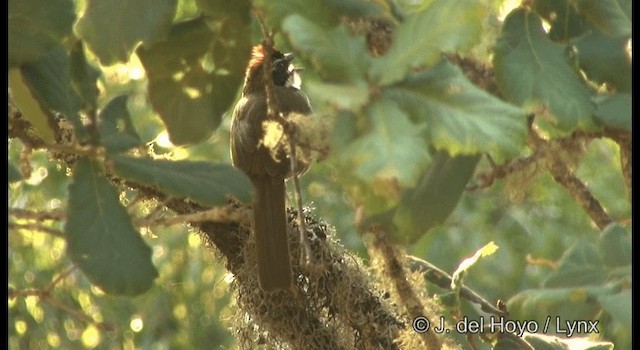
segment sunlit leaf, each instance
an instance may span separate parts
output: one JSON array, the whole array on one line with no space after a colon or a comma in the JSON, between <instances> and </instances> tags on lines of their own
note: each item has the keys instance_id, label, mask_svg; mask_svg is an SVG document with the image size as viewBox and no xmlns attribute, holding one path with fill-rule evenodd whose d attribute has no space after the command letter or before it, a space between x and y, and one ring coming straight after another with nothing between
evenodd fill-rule
<instances>
[{"instance_id":1,"label":"sunlit leaf","mask_svg":"<svg viewBox=\"0 0 640 350\"><path fill-rule=\"evenodd\" d=\"M8 43L9 63L14 66L34 61L64 41L64 39L72 33L72 25L76 18L74 2L70 0L8 0Z\"/></svg>"},{"instance_id":2,"label":"sunlit leaf","mask_svg":"<svg viewBox=\"0 0 640 350\"><path fill-rule=\"evenodd\" d=\"M368 102L369 96L369 92L367 86L355 85L331 84L314 81L304 82L304 90L314 101L323 102L336 109L346 109L356 111L363 107Z\"/></svg>"},{"instance_id":3,"label":"sunlit leaf","mask_svg":"<svg viewBox=\"0 0 640 350\"><path fill-rule=\"evenodd\" d=\"M423 72L409 74L405 81L388 87L383 90L383 96L394 100L413 120L426 122L429 142L439 149L445 149L454 155L487 152L498 159L502 159L518 154L523 146L526 133L526 120L524 111L493 96L469 82L458 68L444 61L433 68Z\"/></svg>"},{"instance_id":4,"label":"sunlit leaf","mask_svg":"<svg viewBox=\"0 0 640 350\"><path fill-rule=\"evenodd\" d=\"M112 158L114 172L123 178L136 182L153 186L170 195L181 198L188 198L203 205L223 205L227 203L229 196L233 196L245 202L250 201L252 189L251 183L244 173L228 164L217 164L205 162L185 161L154 160L146 158L134 158L123 156L116 156Z\"/></svg>"},{"instance_id":5,"label":"sunlit leaf","mask_svg":"<svg viewBox=\"0 0 640 350\"><path fill-rule=\"evenodd\" d=\"M283 23L283 28L296 51L302 53L313 65L315 71L329 81L363 81L371 57L367 54L364 37L354 37L345 26L341 25L329 31L315 24L310 20L298 15L293 15L286 18Z\"/></svg>"},{"instance_id":6,"label":"sunlit leaf","mask_svg":"<svg viewBox=\"0 0 640 350\"><path fill-rule=\"evenodd\" d=\"M112 99L100 112L99 117L100 122L99 131L101 136L102 144L106 147L109 152L118 153L143 144L134 127L127 109L127 95L122 95Z\"/></svg>"},{"instance_id":7,"label":"sunlit leaf","mask_svg":"<svg viewBox=\"0 0 640 350\"><path fill-rule=\"evenodd\" d=\"M49 123L52 122L46 109L44 109L31 90L25 83L22 72L19 69L15 68L9 70L9 86L11 93L11 97L16 106L21 112L23 117L33 125L35 133L45 141L49 143L54 143L55 139L54 132Z\"/></svg>"},{"instance_id":8,"label":"sunlit leaf","mask_svg":"<svg viewBox=\"0 0 640 350\"><path fill-rule=\"evenodd\" d=\"M136 51L148 75L149 80L148 91L151 105L164 122L171 140L175 144L197 143L207 138L220 124L223 113L227 111L233 102L243 78L250 51L250 44L247 20L239 15L221 13L221 24L214 32L203 17L174 25L167 40L149 47L145 44Z\"/></svg>"},{"instance_id":9,"label":"sunlit leaf","mask_svg":"<svg viewBox=\"0 0 640 350\"><path fill-rule=\"evenodd\" d=\"M368 110L371 126L370 132L358 139L342 151L341 159L350 165L357 175L363 179L370 181L377 178L386 179L396 179L402 187L416 183L420 170L424 168L429 158L427 150L427 144L424 137L425 129L424 125L417 125L411 122L395 102L384 98L373 103Z\"/></svg>"},{"instance_id":10,"label":"sunlit leaf","mask_svg":"<svg viewBox=\"0 0 640 350\"><path fill-rule=\"evenodd\" d=\"M158 273L151 261L151 250L134 227L126 210L120 203L117 192L95 163L86 159L80 159L75 167L73 181L69 188L68 219L65 228L67 240L67 252L73 261L93 283L109 294L137 295L145 292L150 288Z\"/></svg>"},{"instance_id":11,"label":"sunlit leaf","mask_svg":"<svg viewBox=\"0 0 640 350\"><path fill-rule=\"evenodd\" d=\"M457 1L443 0L436 0L423 11L411 15L397 27L393 44L389 51L381 57L375 60L370 72L372 79L382 86L402 79L413 68L422 68L431 66L439 60L443 52L457 52L469 48L480 40L480 35L482 31L482 24L488 13L488 8L478 1L472 0L461 0Z\"/></svg>"},{"instance_id":12,"label":"sunlit leaf","mask_svg":"<svg viewBox=\"0 0 640 350\"><path fill-rule=\"evenodd\" d=\"M176 0L116 0L112 1L92 0L87 0L86 10L76 25L76 31L81 38L86 41L88 46L98 57L102 65L111 65L118 62L127 62L135 47L141 42L149 45L166 37L174 16L177 2Z\"/></svg>"},{"instance_id":13,"label":"sunlit leaf","mask_svg":"<svg viewBox=\"0 0 640 350\"><path fill-rule=\"evenodd\" d=\"M495 49L494 62L497 83L501 91L507 99L530 110L540 109L540 105L545 106L549 109L558 127L565 131L581 128L593 127L594 123L591 117L594 107L590 99L589 92L580 80L575 70L571 68L567 62L563 47L550 41L543 30L540 18L524 9L520 8L511 12L505 20L502 32Z\"/></svg>"}]
</instances>

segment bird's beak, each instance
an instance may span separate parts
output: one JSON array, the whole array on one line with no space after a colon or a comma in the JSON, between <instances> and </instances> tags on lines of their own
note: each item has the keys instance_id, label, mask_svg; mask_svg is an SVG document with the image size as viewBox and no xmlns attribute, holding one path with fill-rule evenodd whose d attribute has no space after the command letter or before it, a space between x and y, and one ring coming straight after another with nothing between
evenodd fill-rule
<instances>
[{"instance_id":1,"label":"bird's beak","mask_svg":"<svg viewBox=\"0 0 640 350\"><path fill-rule=\"evenodd\" d=\"M285 59L289 62L291 62L295 57L293 53L287 53L283 55L285 56Z\"/></svg>"}]
</instances>

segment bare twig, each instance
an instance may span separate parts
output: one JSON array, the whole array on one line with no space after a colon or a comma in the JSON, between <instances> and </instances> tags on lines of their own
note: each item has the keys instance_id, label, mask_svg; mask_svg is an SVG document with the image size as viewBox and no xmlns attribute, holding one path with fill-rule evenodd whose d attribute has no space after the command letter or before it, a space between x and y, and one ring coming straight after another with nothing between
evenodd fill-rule
<instances>
[{"instance_id":1,"label":"bare twig","mask_svg":"<svg viewBox=\"0 0 640 350\"><path fill-rule=\"evenodd\" d=\"M62 210L59 209L48 212L42 211L35 211L19 208L9 208L9 215L21 219L34 220L38 221L53 220L57 221L64 220L67 214Z\"/></svg>"},{"instance_id":2,"label":"bare twig","mask_svg":"<svg viewBox=\"0 0 640 350\"><path fill-rule=\"evenodd\" d=\"M9 222L9 229L22 230L37 231L45 233L60 238L65 238L65 234L58 230L54 229L38 224L34 224L30 223L20 224Z\"/></svg>"},{"instance_id":3,"label":"bare twig","mask_svg":"<svg viewBox=\"0 0 640 350\"><path fill-rule=\"evenodd\" d=\"M162 218L144 218L135 220L135 225L139 227L166 226L180 224L201 222L208 221L222 223L231 223L240 221L241 215L237 209L233 209L227 206L223 207L215 207L204 211L180 215L172 217Z\"/></svg>"},{"instance_id":4,"label":"bare twig","mask_svg":"<svg viewBox=\"0 0 640 350\"><path fill-rule=\"evenodd\" d=\"M550 152L551 147L551 143L543 138L536 132L534 128L531 128L529 134L529 141L534 147L543 151L546 155L544 165L557 183L563 186L576 202L587 214L600 230L604 228L614 221L606 212L598 200L592 194L587 186L578 178L564 161L553 152ZM574 134L574 137L580 137L580 134ZM562 140L562 142L569 142L572 140Z\"/></svg>"},{"instance_id":5,"label":"bare twig","mask_svg":"<svg viewBox=\"0 0 640 350\"><path fill-rule=\"evenodd\" d=\"M409 262L409 268L413 271L424 273L426 279L430 282L442 288L449 289L451 285L451 281L452 277L445 272L429 262L416 257L415 256L407 255ZM466 286L462 286L460 293L461 297L479 305L481 310L485 312L501 316L508 316L507 312L497 308L474 291Z\"/></svg>"}]
</instances>

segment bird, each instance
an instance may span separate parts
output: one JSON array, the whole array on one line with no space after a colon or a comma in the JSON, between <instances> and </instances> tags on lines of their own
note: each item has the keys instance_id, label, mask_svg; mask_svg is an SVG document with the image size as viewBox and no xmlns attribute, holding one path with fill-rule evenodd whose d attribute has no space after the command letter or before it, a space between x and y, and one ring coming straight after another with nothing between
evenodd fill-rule
<instances>
[{"instance_id":1,"label":"bird","mask_svg":"<svg viewBox=\"0 0 640 350\"><path fill-rule=\"evenodd\" d=\"M308 162L298 161L296 169L292 171L288 152L282 149L275 152L264 144L265 131L262 123L269 119L266 87L269 82L265 80L265 72L263 68L267 52L271 52L270 59L269 76L272 81L271 89L273 98L272 102L285 118L290 113L308 116L312 115L312 109L308 98L300 89L299 70L292 65L293 54L284 54L277 50L267 50L266 45L260 44L253 47L250 59L246 71L241 97L234 107L230 133L230 147L232 163L249 177L254 188L252 228L255 236L256 254L259 286L263 291L291 290L293 283L293 276L290 258L285 198L286 197L285 180L293 176L294 172L299 175L305 172L309 166Z\"/></svg>"}]
</instances>

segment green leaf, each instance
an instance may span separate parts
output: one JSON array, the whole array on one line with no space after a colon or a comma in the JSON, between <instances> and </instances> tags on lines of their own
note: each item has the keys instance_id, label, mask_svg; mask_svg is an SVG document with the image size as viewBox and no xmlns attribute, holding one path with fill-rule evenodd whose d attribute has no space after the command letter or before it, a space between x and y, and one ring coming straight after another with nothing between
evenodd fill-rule
<instances>
[{"instance_id":1,"label":"green leaf","mask_svg":"<svg viewBox=\"0 0 640 350\"><path fill-rule=\"evenodd\" d=\"M598 285L604 283L607 277L607 271L596 247L591 243L585 240L579 240L564 253L559 263L559 268L548 275L544 283L545 288L580 286Z\"/></svg>"},{"instance_id":2,"label":"green leaf","mask_svg":"<svg viewBox=\"0 0 640 350\"><path fill-rule=\"evenodd\" d=\"M337 82L354 82L363 81L371 59L366 50L365 39L361 37L354 37L344 25L340 25L329 31L315 24L308 19L299 15L293 15L286 18L283 23L283 29L296 51L301 53L312 64L315 71L326 80Z\"/></svg>"},{"instance_id":3,"label":"green leaf","mask_svg":"<svg viewBox=\"0 0 640 350\"><path fill-rule=\"evenodd\" d=\"M538 110L541 104L550 110L553 121L562 131L570 131L579 128L595 127L591 117L594 107L590 99L589 92L580 80L576 71L569 66L563 47L550 41L543 30L540 18L524 9L520 8L511 12L505 20L502 32L495 49L494 64L497 84L502 93L509 101L525 107L530 111Z\"/></svg>"},{"instance_id":4,"label":"green leaf","mask_svg":"<svg viewBox=\"0 0 640 350\"><path fill-rule=\"evenodd\" d=\"M71 81L69 56L64 47L60 46L42 56L35 62L23 65L21 69L24 81L32 93L44 110L61 113L73 123L76 133L76 137L81 138L85 133L85 129L78 114L81 104L81 100L74 88Z\"/></svg>"},{"instance_id":5,"label":"green leaf","mask_svg":"<svg viewBox=\"0 0 640 350\"><path fill-rule=\"evenodd\" d=\"M626 47L629 42L629 38L611 38L595 30L593 30L588 34L580 37L573 41L577 50L579 65L581 69L585 72L589 80L594 81L599 84L606 83L620 92L631 92L631 56Z\"/></svg>"},{"instance_id":6,"label":"green leaf","mask_svg":"<svg viewBox=\"0 0 640 350\"><path fill-rule=\"evenodd\" d=\"M371 129L367 134L360 137L342 151L341 160L347 164L361 178L368 181L376 179L390 179L397 180L400 186L403 187L415 184L421 171L425 166L429 158L427 147L424 137L425 125L417 125L411 122L395 102L388 99L383 99L375 102L368 108L368 115L371 125Z\"/></svg>"},{"instance_id":7,"label":"green leaf","mask_svg":"<svg viewBox=\"0 0 640 350\"><path fill-rule=\"evenodd\" d=\"M369 101L369 91L367 85L360 85L332 84L315 81L304 82L304 89L313 101L321 102L325 103L338 110L346 109L352 111L358 111Z\"/></svg>"},{"instance_id":8,"label":"green leaf","mask_svg":"<svg viewBox=\"0 0 640 350\"><path fill-rule=\"evenodd\" d=\"M579 337L575 336L571 338L557 337L542 334L530 333L524 333L523 338L534 350L567 350L571 349L590 350L614 350L614 345L609 342L593 340L587 337ZM566 332L566 328L560 328ZM574 322L578 320L571 320Z\"/></svg>"},{"instance_id":9,"label":"green leaf","mask_svg":"<svg viewBox=\"0 0 640 350\"><path fill-rule=\"evenodd\" d=\"M36 98L31 90L25 83L23 74L18 68L9 69L9 87L12 99L17 108L21 111L23 117L33 125L35 133L47 143L55 143L55 134L50 124L52 121L49 113L40 103Z\"/></svg>"},{"instance_id":10,"label":"green leaf","mask_svg":"<svg viewBox=\"0 0 640 350\"><path fill-rule=\"evenodd\" d=\"M611 317L624 325L631 325L632 321L632 300L631 289L626 289L616 294L600 296L598 300L602 307Z\"/></svg>"},{"instance_id":11,"label":"green leaf","mask_svg":"<svg viewBox=\"0 0 640 350\"><path fill-rule=\"evenodd\" d=\"M427 71L409 74L405 81L383 89L383 97L392 99L415 121L426 121L427 125L428 140L438 149L445 149L453 155L487 152L496 158L501 160L518 154L524 145L526 134L526 120L524 111L491 95L474 85L466 79L460 69L449 63L444 61Z\"/></svg>"},{"instance_id":12,"label":"green leaf","mask_svg":"<svg viewBox=\"0 0 640 350\"><path fill-rule=\"evenodd\" d=\"M99 129L101 137L102 143L110 153L119 153L143 144L134 127L127 109L127 95L122 95L114 98L102 109L99 115L100 124Z\"/></svg>"},{"instance_id":13,"label":"green leaf","mask_svg":"<svg viewBox=\"0 0 640 350\"><path fill-rule=\"evenodd\" d=\"M12 183L20 181L23 179L22 175L20 171L13 163L9 162L8 163L8 177L9 183Z\"/></svg>"},{"instance_id":14,"label":"green leaf","mask_svg":"<svg viewBox=\"0 0 640 350\"><path fill-rule=\"evenodd\" d=\"M94 111L97 107L97 99L99 94L99 90L97 86L97 80L101 75L101 71L88 62L85 54L82 41L78 40L73 46L70 53L70 74L72 83L82 100L83 108Z\"/></svg>"},{"instance_id":15,"label":"green leaf","mask_svg":"<svg viewBox=\"0 0 640 350\"><path fill-rule=\"evenodd\" d=\"M532 319L543 320L549 315L559 316L563 319L590 319L599 311L599 307L593 302L601 297L616 294L619 290L619 285L615 284L608 284L608 285L571 288L530 289L519 293L509 299L507 303L507 308L510 312L512 317L520 319Z\"/></svg>"},{"instance_id":16,"label":"green leaf","mask_svg":"<svg viewBox=\"0 0 640 350\"><path fill-rule=\"evenodd\" d=\"M118 62L127 62L133 50L142 40L147 46L165 38L172 23L176 8L177 0L116 0L112 1L92 0L87 0L86 10L77 23L75 29L79 36L86 41L89 48L97 55L102 65L111 65Z\"/></svg>"},{"instance_id":17,"label":"green leaf","mask_svg":"<svg viewBox=\"0 0 640 350\"><path fill-rule=\"evenodd\" d=\"M575 8L568 3L567 0L536 0L533 4L534 10L551 25L549 32L549 38L554 41L565 42L570 39L582 35L588 27L585 19L576 12Z\"/></svg>"},{"instance_id":18,"label":"green leaf","mask_svg":"<svg viewBox=\"0 0 640 350\"><path fill-rule=\"evenodd\" d=\"M416 68L429 67L440 60L442 52L455 52L467 49L479 42L482 32L482 24L488 15L488 8L479 1L471 0L460 0L456 1L444 0L436 0L429 7L422 11L411 15L397 27L393 45L387 53L374 61L370 73L371 78L382 86L402 80L409 71Z\"/></svg>"},{"instance_id":19,"label":"green leaf","mask_svg":"<svg viewBox=\"0 0 640 350\"><path fill-rule=\"evenodd\" d=\"M469 271L471 267L478 263L480 259L493 255L497 251L499 247L492 241L491 241L478 250L476 252L473 256L465 259L461 262L453 274L452 277L451 289L456 292L459 292L463 285L464 275Z\"/></svg>"},{"instance_id":20,"label":"green leaf","mask_svg":"<svg viewBox=\"0 0 640 350\"><path fill-rule=\"evenodd\" d=\"M611 267L627 266L632 264L632 247L630 233L618 224L611 224L602 231L598 246L599 251L606 266Z\"/></svg>"},{"instance_id":21,"label":"green leaf","mask_svg":"<svg viewBox=\"0 0 640 350\"><path fill-rule=\"evenodd\" d=\"M243 81L244 71L250 55L250 45L248 23L239 15L221 13L220 23L214 33L203 17L174 25L167 40L149 47L143 45L136 51L149 77L148 89L151 105L163 121L173 144L196 143L208 138L221 122L222 115L230 108L236 97L237 89Z\"/></svg>"},{"instance_id":22,"label":"green leaf","mask_svg":"<svg viewBox=\"0 0 640 350\"><path fill-rule=\"evenodd\" d=\"M620 36L631 36L631 19L625 11L621 8L620 3L616 0L569 0L576 7L577 11L586 17L588 21L605 34L609 36L619 37Z\"/></svg>"},{"instance_id":23,"label":"green leaf","mask_svg":"<svg viewBox=\"0 0 640 350\"><path fill-rule=\"evenodd\" d=\"M75 19L75 8L73 0L8 0L8 46L9 62L12 67L37 60L41 56L63 42L72 32L72 26Z\"/></svg>"},{"instance_id":24,"label":"green leaf","mask_svg":"<svg viewBox=\"0 0 640 350\"><path fill-rule=\"evenodd\" d=\"M605 125L615 127L631 130L632 124L632 100L630 94L617 93L619 94L604 96L599 96L596 102L597 108L594 113L595 119L601 122Z\"/></svg>"},{"instance_id":25,"label":"green leaf","mask_svg":"<svg viewBox=\"0 0 640 350\"><path fill-rule=\"evenodd\" d=\"M250 180L242 171L227 164L216 164L204 162L184 161L155 160L144 158L134 158L123 156L116 156L112 158L114 172L123 178L140 183L155 186L160 190L170 195L181 198L185 197L201 204L210 206L223 205L228 202L228 196L233 196L245 202L250 202L252 187Z\"/></svg>"},{"instance_id":26,"label":"green leaf","mask_svg":"<svg viewBox=\"0 0 640 350\"><path fill-rule=\"evenodd\" d=\"M253 3L261 3L272 25L276 27L281 27L284 20L293 14L296 14L313 21L314 24L328 29L334 27L340 23L340 13L332 6L324 0L307 0L303 1L297 0L282 0L278 1L266 0L258 0Z\"/></svg>"},{"instance_id":27,"label":"green leaf","mask_svg":"<svg viewBox=\"0 0 640 350\"><path fill-rule=\"evenodd\" d=\"M120 294L132 296L144 293L151 287L158 273L151 261L151 250L134 227L126 210L119 202L118 193L101 171L96 163L86 159L80 159L74 169L73 181L69 187L68 219L65 228L67 239L67 252L73 261L93 283L109 294Z\"/></svg>"},{"instance_id":28,"label":"green leaf","mask_svg":"<svg viewBox=\"0 0 640 350\"><path fill-rule=\"evenodd\" d=\"M392 231L391 237L397 242L403 244L412 244L433 228L441 224L449 217L456 207L473 173L481 155L463 156L450 156L446 151L439 151L433 157L433 161L417 187L406 190L402 200L398 206L392 219L396 229Z\"/></svg>"}]
</instances>

